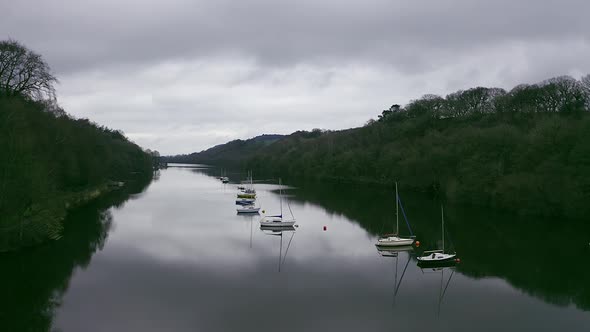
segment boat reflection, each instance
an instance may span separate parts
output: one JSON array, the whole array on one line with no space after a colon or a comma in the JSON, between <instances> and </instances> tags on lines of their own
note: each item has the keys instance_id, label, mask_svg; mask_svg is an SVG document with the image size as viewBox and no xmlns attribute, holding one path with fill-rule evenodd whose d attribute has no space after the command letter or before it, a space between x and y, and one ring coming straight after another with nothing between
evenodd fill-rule
<instances>
[{"instance_id":1,"label":"boat reflection","mask_svg":"<svg viewBox=\"0 0 590 332\"><path fill-rule=\"evenodd\" d=\"M268 235L279 236L280 238L279 254L278 267L278 272L281 272L281 267L283 266L289 249L295 234L295 227L291 226L292 227L280 227L264 226L259 227L263 233ZM291 234L287 245L284 254L283 251L283 234Z\"/></svg>"},{"instance_id":2,"label":"boat reflection","mask_svg":"<svg viewBox=\"0 0 590 332\"><path fill-rule=\"evenodd\" d=\"M394 307L396 303L396 298L410 262L411 258L411 254L414 249L412 246L401 246L399 247L378 247L378 253L383 257L391 258L395 258L395 273L394 282L393 303ZM399 267L399 256L401 252L406 252L407 259L400 276L398 265ZM397 279L399 275L399 280Z\"/></svg>"},{"instance_id":3,"label":"boat reflection","mask_svg":"<svg viewBox=\"0 0 590 332\"><path fill-rule=\"evenodd\" d=\"M389 247L377 247L377 251L381 256L386 257L397 257L400 252L410 252L414 250L413 246L407 245L409 246Z\"/></svg>"},{"instance_id":4,"label":"boat reflection","mask_svg":"<svg viewBox=\"0 0 590 332\"><path fill-rule=\"evenodd\" d=\"M438 299L437 306L437 317L440 317L441 306L444 296L445 295L455 271L455 261L450 261L452 262L440 263L441 265L434 267L430 264L428 268L421 268L423 274L432 273L440 273L440 283ZM450 270L450 274L445 284L444 282L445 278L445 269L448 273ZM443 264L447 264L444 267ZM420 264L417 265L420 267Z\"/></svg>"}]
</instances>

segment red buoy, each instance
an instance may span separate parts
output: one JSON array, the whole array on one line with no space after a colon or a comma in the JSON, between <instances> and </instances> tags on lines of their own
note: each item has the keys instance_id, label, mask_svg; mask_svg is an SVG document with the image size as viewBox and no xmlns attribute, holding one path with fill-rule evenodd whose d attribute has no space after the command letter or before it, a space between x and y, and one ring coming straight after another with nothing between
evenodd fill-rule
<instances>
[{"instance_id":1,"label":"red buoy","mask_svg":"<svg viewBox=\"0 0 590 332\"><path fill-rule=\"evenodd\" d=\"M323 230L326 231L327 229L327 227L325 226L323 226Z\"/></svg>"},{"instance_id":2,"label":"red buoy","mask_svg":"<svg viewBox=\"0 0 590 332\"><path fill-rule=\"evenodd\" d=\"M416 248L417 247L421 246L420 245L420 241L415 241Z\"/></svg>"},{"instance_id":3,"label":"red buoy","mask_svg":"<svg viewBox=\"0 0 590 332\"><path fill-rule=\"evenodd\" d=\"M456 263L460 263L462 261L458 258L456 258L455 261Z\"/></svg>"}]
</instances>

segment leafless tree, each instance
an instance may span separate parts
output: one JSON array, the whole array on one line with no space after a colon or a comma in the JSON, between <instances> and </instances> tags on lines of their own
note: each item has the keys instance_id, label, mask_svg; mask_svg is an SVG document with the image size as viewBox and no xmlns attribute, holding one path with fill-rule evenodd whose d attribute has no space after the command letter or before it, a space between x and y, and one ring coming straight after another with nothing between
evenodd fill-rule
<instances>
[{"instance_id":1,"label":"leafless tree","mask_svg":"<svg viewBox=\"0 0 590 332\"><path fill-rule=\"evenodd\" d=\"M585 94L586 100L586 109L589 110L590 110L590 74L587 74L581 78L581 82L582 88Z\"/></svg>"},{"instance_id":2,"label":"leafless tree","mask_svg":"<svg viewBox=\"0 0 590 332\"><path fill-rule=\"evenodd\" d=\"M6 95L10 96L19 95L27 97L34 100L55 100L55 90L53 84L58 81L51 73L49 65L44 61L40 55L30 50L15 40L9 40L5 41L0 41L0 95Z\"/></svg>"}]
</instances>

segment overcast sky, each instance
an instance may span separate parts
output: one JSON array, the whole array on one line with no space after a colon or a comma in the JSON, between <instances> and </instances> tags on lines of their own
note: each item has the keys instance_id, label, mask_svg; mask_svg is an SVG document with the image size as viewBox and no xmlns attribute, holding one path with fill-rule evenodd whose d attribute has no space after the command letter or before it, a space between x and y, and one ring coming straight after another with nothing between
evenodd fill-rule
<instances>
[{"instance_id":1,"label":"overcast sky","mask_svg":"<svg viewBox=\"0 0 590 332\"><path fill-rule=\"evenodd\" d=\"M0 0L0 39L14 38L43 55L59 79L58 100L67 112L125 132L128 137L145 148L156 149L163 154L189 153L237 138L248 138L264 133L287 134L300 129L341 129L360 126L394 103L404 104L427 93L445 95L456 90L479 86L495 86L508 89L519 83L532 83L565 74L579 78L590 71L590 0L370 0L360 1L332 0L167 0L109 0L91 1L69 0Z\"/></svg>"}]
</instances>

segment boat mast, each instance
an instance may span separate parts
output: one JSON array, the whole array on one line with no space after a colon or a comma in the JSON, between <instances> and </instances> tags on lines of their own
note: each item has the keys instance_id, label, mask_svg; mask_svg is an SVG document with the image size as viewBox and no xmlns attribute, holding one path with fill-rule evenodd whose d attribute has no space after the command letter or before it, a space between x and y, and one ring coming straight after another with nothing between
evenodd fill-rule
<instances>
[{"instance_id":1,"label":"boat mast","mask_svg":"<svg viewBox=\"0 0 590 332\"><path fill-rule=\"evenodd\" d=\"M443 206L441 203L441 212L442 228L442 250L444 254L444 213Z\"/></svg>"},{"instance_id":2,"label":"boat mast","mask_svg":"<svg viewBox=\"0 0 590 332\"><path fill-rule=\"evenodd\" d=\"M397 182L395 182L396 196L396 236L399 236L399 217L398 208L399 202L398 191L398 187Z\"/></svg>"},{"instance_id":3,"label":"boat mast","mask_svg":"<svg viewBox=\"0 0 590 332\"><path fill-rule=\"evenodd\" d=\"M279 185L280 201L280 209L281 213L280 214L282 219L282 185L281 178L279 178Z\"/></svg>"}]
</instances>

